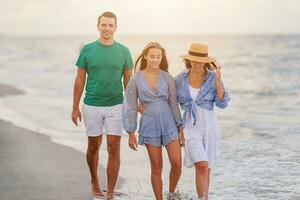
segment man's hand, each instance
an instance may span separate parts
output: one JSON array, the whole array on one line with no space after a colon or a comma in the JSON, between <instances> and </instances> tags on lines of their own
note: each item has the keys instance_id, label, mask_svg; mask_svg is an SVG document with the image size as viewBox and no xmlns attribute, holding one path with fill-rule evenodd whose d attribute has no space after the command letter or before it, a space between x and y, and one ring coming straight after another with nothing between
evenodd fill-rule
<instances>
[{"instance_id":1,"label":"man's hand","mask_svg":"<svg viewBox=\"0 0 300 200\"><path fill-rule=\"evenodd\" d=\"M73 108L71 117L73 122L76 126L78 125L77 121L79 117L80 122L81 120L81 116L82 116L79 108L79 104L82 93L85 85L86 75L86 70L78 67L77 72L76 78L74 83L73 100Z\"/></svg>"},{"instance_id":2,"label":"man's hand","mask_svg":"<svg viewBox=\"0 0 300 200\"><path fill-rule=\"evenodd\" d=\"M71 118L72 118L73 123L77 126L78 125L78 121L77 121L79 117L79 121L81 122L82 118L82 116L79 108L75 109L73 109Z\"/></svg>"}]
</instances>

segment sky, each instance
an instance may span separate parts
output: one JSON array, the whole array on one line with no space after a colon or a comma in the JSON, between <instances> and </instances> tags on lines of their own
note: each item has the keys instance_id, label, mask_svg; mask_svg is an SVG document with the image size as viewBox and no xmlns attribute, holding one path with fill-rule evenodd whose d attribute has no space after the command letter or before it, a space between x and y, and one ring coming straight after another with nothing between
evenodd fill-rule
<instances>
[{"instance_id":1,"label":"sky","mask_svg":"<svg viewBox=\"0 0 300 200\"><path fill-rule=\"evenodd\" d=\"M126 35L131 34L141 35L166 34L247 34L300 33L300 26L296 23L300 21L300 0L107 0L105 1L99 0L6 0L1 0L0 5L0 34L23 35L90 35L98 33L96 27L98 15L106 11L112 11L118 16L118 33Z\"/></svg>"}]
</instances>

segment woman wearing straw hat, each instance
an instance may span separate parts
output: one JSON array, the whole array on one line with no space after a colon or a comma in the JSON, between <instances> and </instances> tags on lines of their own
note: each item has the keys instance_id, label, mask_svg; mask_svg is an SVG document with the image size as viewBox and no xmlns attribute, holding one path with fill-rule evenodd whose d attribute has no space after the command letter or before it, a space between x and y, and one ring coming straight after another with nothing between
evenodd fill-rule
<instances>
[{"instance_id":1,"label":"woman wearing straw hat","mask_svg":"<svg viewBox=\"0 0 300 200\"><path fill-rule=\"evenodd\" d=\"M168 65L164 48L157 43L150 42L144 49L142 53L138 58L135 64L135 72L138 66L138 71L133 75L128 84L125 92L125 96L123 106L123 126L129 135L129 147L137 151L137 141L134 133L137 128L137 119L138 101L142 102L144 109L143 116L140 118L138 144L146 146L148 153L151 166L151 181L155 196L157 200L162 200L163 196L162 177L161 179L163 162L162 157L162 148L164 145L167 151L171 168L169 180L169 192L167 195L167 200L177 200L181 199L179 193L175 191L178 182L181 174L181 146L184 142L184 138L182 128L182 120L179 107L176 98L176 91L174 79L168 72Z\"/></svg>"},{"instance_id":2,"label":"woman wearing straw hat","mask_svg":"<svg viewBox=\"0 0 300 200\"><path fill-rule=\"evenodd\" d=\"M176 76L175 81L177 92L177 99L181 108L184 112L183 117L185 140L185 148L184 167L195 167L196 183L196 187L198 198L207 200L208 197L210 170L216 163L218 156L219 147L221 138L220 133L220 128L214 112L214 103L218 108L223 108L227 107L229 100L229 95L225 90L221 78L221 74L220 67L216 64L215 59L208 56L208 47L203 44L192 43L187 55L182 56L187 69Z\"/></svg>"}]
</instances>

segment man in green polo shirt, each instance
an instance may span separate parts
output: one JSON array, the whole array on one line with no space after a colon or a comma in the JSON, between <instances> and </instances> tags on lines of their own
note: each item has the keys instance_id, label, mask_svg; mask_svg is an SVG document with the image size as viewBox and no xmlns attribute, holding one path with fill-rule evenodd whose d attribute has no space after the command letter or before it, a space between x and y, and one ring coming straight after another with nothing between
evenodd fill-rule
<instances>
[{"instance_id":1,"label":"man in green polo shirt","mask_svg":"<svg viewBox=\"0 0 300 200\"><path fill-rule=\"evenodd\" d=\"M113 199L113 191L117 180L120 164L120 142L122 131L122 115L123 89L121 80L123 76L123 84L125 89L131 75L132 63L132 59L128 48L114 40L114 35L117 25L117 20L115 15L110 12L106 12L98 17L98 28L100 35L99 39L84 46L81 51L76 64L77 68L77 74L74 85L72 120L77 126L77 120L81 120L81 116L83 116L84 122L86 129L86 134L88 137L88 145L86 157L91 174L92 194L99 197L104 196L101 190L97 175L98 161L98 154L102 139L102 134L105 133L107 138L108 161L107 166L107 199ZM79 103L86 82L84 103L82 107L82 115L79 108Z\"/></svg>"}]
</instances>

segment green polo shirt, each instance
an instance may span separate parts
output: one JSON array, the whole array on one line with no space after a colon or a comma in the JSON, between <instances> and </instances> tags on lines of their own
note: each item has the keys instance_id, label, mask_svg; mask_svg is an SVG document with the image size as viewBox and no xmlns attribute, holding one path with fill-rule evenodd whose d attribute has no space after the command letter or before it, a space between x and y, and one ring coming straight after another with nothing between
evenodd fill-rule
<instances>
[{"instance_id":1,"label":"green polo shirt","mask_svg":"<svg viewBox=\"0 0 300 200\"><path fill-rule=\"evenodd\" d=\"M85 90L85 94L84 103L88 105L97 106L111 106L123 103L123 94L122 96L123 89L121 80L123 74L123 70L131 69L133 63L129 49L123 45L115 41L112 45L105 45L101 44L99 40L97 40L84 46L81 51L78 59L75 65L80 68L85 69L87 73L87 82Z\"/></svg>"}]
</instances>

